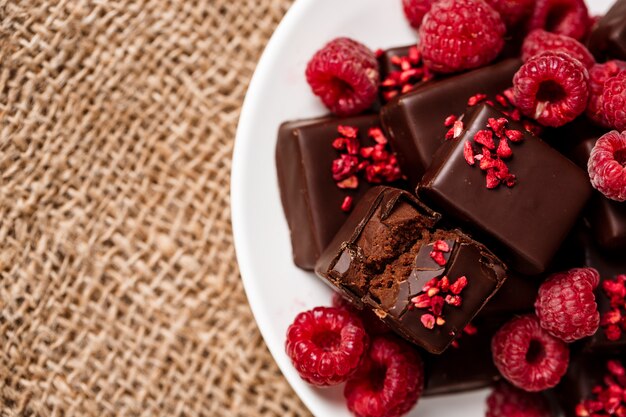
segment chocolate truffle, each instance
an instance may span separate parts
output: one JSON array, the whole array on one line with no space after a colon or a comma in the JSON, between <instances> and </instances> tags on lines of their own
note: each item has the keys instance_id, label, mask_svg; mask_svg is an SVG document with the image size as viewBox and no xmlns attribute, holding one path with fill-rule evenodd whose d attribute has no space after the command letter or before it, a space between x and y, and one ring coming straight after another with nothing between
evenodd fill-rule
<instances>
[{"instance_id":1,"label":"chocolate truffle","mask_svg":"<svg viewBox=\"0 0 626 417\"><path fill-rule=\"evenodd\" d=\"M443 141L443 135L447 129L443 123L449 115L460 115L465 111L469 98L477 94L485 94L492 97L512 86L512 78L521 65L519 59L508 59L492 65L458 75L425 83L409 93L390 101L381 111L381 120L389 135L389 139L394 149L398 154L398 160L403 171L408 178L410 186L415 186L430 163L434 154Z\"/></svg>"},{"instance_id":2,"label":"chocolate truffle","mask_svg":"<svg viewBox=\"0 0 626 417\"><path fill-rule=\"evenodd\" d=\"M497 291L506 278L506 269L503 263L484 246L457 230L442 230L433 228L440 217L410 194L401 190L388 187L378 187L371 190L361 200L316 264L316 272L319 276L356 305L371 309L399 334L432 353L442 353L454 339Z\"/></svg>"},{"instance_id":3,"label":"chocolate truffle","mask_svg":"<svg viewBox=\"0 0 626 417\"><path fill-rule=\"evenodd\" d=\"M592 31L589 38L589 49L599 61L614 59L626 60L626 0L617 0L610 10L598 22Z\"/></svg>"},{"instance_id":4,"label":"chocolate truffle","mask_svg":"<svg viewBox=\"0 0 626 417\"><path fill-rule=\"evenodd\" d=\"M533 275L544 271L575 223L591 194L591 187L586 173L550 146L524 129L519 123L508 120L506 129L517 131L520 136L517 143L510 143L513 155L505 161L511 173L517 176L513 187L502 184L493 189L487 187L485 173L479 166L478 160L473 167L466 160L465 152L466 142L472 144L477 132L486 130L490 119L506 118L503 114L485 103L470 110L463 119L464 129L458 138L444 142L419 185L418 192L422 198L485 238L492 248L501 250L511 267L524 274ZM500 146L494 133L495 147Z\"/></svg>"}]
</instances>

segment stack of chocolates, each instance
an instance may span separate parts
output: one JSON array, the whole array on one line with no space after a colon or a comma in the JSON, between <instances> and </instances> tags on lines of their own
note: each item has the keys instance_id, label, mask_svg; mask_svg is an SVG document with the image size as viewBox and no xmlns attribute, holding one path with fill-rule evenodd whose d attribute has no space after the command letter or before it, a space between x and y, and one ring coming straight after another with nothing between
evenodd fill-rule
<instances>
[{"instance_id":1,"label":"stack of chocolates","mask_svg":"<svg viewBox=\"0 0 626 417\"><path fill-rule=\"evenodd\" d=\"M283 122L279 129L276 153L278 180L296 265L317 275L342 297L331 306L299 314L287 333L287 351L302 378L319 386L344 382L347 406L356 416L398 416L413 408L419 397L496 386L488 401L488 416L550 416L558 412L544 399L551 396L569 416L626 416L626 295L626 61L626 0L619 0L605 16L593 20L581 0L525 1L507 9L499 0L402 0L410 24L419 29L420 43L375 52L353 40L339 37L314 54L306 70L307 82L333 114L314 119ZM351 340L363 331L367 344Z\"/></svg>"}]
</instances>

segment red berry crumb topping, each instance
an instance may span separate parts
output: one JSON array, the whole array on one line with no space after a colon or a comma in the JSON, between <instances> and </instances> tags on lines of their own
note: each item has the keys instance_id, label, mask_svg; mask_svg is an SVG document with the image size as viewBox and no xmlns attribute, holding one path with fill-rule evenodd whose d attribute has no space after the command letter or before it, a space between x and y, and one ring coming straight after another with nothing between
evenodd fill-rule
<instances>
[{"instance_id":1,"label":"red berry crumb topping","mask_svg":"<svg viewBox=\"0 0 626 417\"><path fill-rule=\"evenodd\" d=\"M585 67L578 60L560 52L547 52L528 60L515 75L513 80L514 88L514 102L523 114L536 120L542 125L554 127L558 127L572 121L585 110L589 94L588 83L588 73Z\"/></svg>"},{"instance_id":2,"label":"red berry crumb topping","mask_svg":"<svg viewBox=\"0 0 626 417\"><path fill-rule=\"evenodd\" d=\"M626 330L626 275L622 274L617 276L611 280L608 279L603 281L601 286L603 294L609 299L609 309L601 314L600 325L604 332L606 338L611 341L617 341L622 337L622 333Z\"/></svg>"},{"instance_id":3,"label":"red berry crumb topping","mask_svg":"<svg viewBox=\"0 0 626 417\"><path fill-rule=\"evenodd\" d=\"M487 399L487 408L486 417L552 417L549 405L546 400L541 394L525 392L504 382L500 382L494 388L492 392Z\"/></svg>"},{"instance_id":4,"label":"red berry crumb topping","mask_svg":"<svg viewBox=\"0 0 626 417\"><path fill-rule=\"evenodd\" d=\"M569 350L566 343L554 337L541 328L539 321L534 315L527 315L514 318L497 331L492 340L492 351L494 363L504 378L519 388L532 392L541 391L555 386L566 372L569 361Z\"/></svg>"},{"instance_id":5,"label":"red berry crumb topping","mask_svg":"<svg viewBox=\"0 0 626 417\"><path fill-rule=\"evenodd\" d=\"M605 117L603 105L603 99L604 85L607 80L626 70L626 61L613 60L602 64L597 64L591 67L589 71L589 81L590 95L588 105L586 111L587 116L596 123L602 126L609 127L608 122Z\"/></svg>"},{"instance_id":6,"label":"red berry crumb topping","mask_svg":"<svg viewBox=\"0 0 626 417\"><path fill-rule=\"evenodd\" d=\"M443 313L443 309L446 304L455 307L460 307L462 303L461 293L468 284L468 280L466 276L459 277L452 283L446 275L440 278L435 277L424 285L421 292L411 299L412 304L410 308L426 309L426 312L420 318L422 325L426 328L432 330L437 326L441 326L445 324L445 319ZM433 252L431 252L431 257L433 257ZM442 264L445 265L445 259Z\"/></svg>"},{"instance_id":7,"label":"red berry crumb topping","mask_svg":"<svg viewBox=\"0 0 626 417\"><path fill-rule=\"evenodd\" d=\"M585 67L589 69L595 64L595 60L593 56L585 46L576 40L568 36L548 32L542 29L538 29L530 33L524 41L522 49L522 57L523 61L527 61L533 57L549 51L556 52L563 52L571 57L579 60Z\"/></svg>"},{"instance_id":8,"label":"red berry crumb topping","mask_svg":"<svg viewBox=\"0 0 626 417\"><path fill-rule=\"evenodd\" d=\"M586 6L584 0L536 0L534 12L530 22L530 29L544 29L549 32L565 35L573 38L579 40L585 36L589 30L591 25L591 20Z\"/></svg>"},{"instance_id":9,"label":"red berry crumb topping","mask_svg":"<svg viewBox=\"0 0 626 417\"><path fill-rule=\"evenodd\" d=\"M417 29L421 26L423 18L430 9L435 0L402 0L403 10L406 17L410 24L413 28Z\"/></svg>"},{"instance_id":10,"label":"red berry crumb topping","mask_svg":"<svg viewBox=\"0 0 626 417\"><path fill-rule=\"evenodd\" d=\"M370 348L366 355L363 365L355 376L347 382L344 392L348 408L352 412L358 417L398 417L409 411L417 402L423 390L424 378L423 363L416 351L402 341L389 337L378 337L373 340Z\"/></svg>"},{"instance_id":11,"label":"red berry crumb topping","mask_svg":"<svg viewBox=\"0 0 626 417\"><path fill-rule=\"evenodd\" d=\"M577 417L621 417L626 415L626 370L621 362L614 360L609 360L607 363L607 371L601 383L593 387L591 397L580 402L575 409L575 413Z\"/></svg>"},{"instance_id":12,"label":"red berry crumb topping","mask_svg":"<svg viewBox=\"0 0 626 417\"><path fill-rule=\"evenodd\" d=\"M392 64L399 69L390 72L380 84L381 94L384 100L388 101L397 96L413 90L419 83L427 81L433 78L432 74L423 65L421 52L417 46L410 47L407 56L393 56L391 59Z\"/></svg>"},{"instance_id":13,"label":"red berry crumb topping","mask_svg":"<svg viewBox=\"0 0 626 417\"><path fill-rule=\"evenodd\" d=\"M588 163L588 171L592 186L609 198L621 202L626 201L626 131L620 133L616 131L611 131L600 138L596 143L592 150Z\"/></svg>"},{"instance_id":14,"label":"red berry crumb topping","mask_svg":"<svg viewBox=\"0 0 626 417\"><path fill-rule=\"evenodd\" d=\"M286 351L292 362L302 379L314 385L321 386L335 385L345 381L356 371L361 362L367 348L368 337L359 318L347 310L327 307L319 307L299 314L287 330Z\"/></svg>"},{"instance_id":15,"label":"red berry crumb topping","mask_svg":"<svg viewBox=\"0 0 626 417\"><path fill-rule=\"evenodd\" d=\"M609 127L622 131L626 130L626 71L622 71L615 76L609 79L605 82L602 97L604 117Z\"/></svg>"},{"instance_id":16,"label":"red berry crumb topping","mask_svg":"<svg viewBox=\"0 0 626 417\"><path fill-rule=\"evenodd\" d=\"M508 28L510 29L514 28L527 19L532 14L536 0L486 0L500 15Z\"/></svg>"},{"instance_id":17,"label":"red berry crumb topping","mask_svg":"<svg viewBox=\"0 0 626 417\"><path fill-rule=\"evenodd\" d=\"M505 26L499 14L488 4L481 0L440 0L434 4L429 12L425 16L420 29L420 37L424 62L426 66L436 72L445 73L451 73L483 66L491 62L498 56L504 45Z\"/></svg>"},{"instance_id":18,"label":"red berry crumb topping","mask_svg":"<svg viewBox=\"0 0 626 417\"><path fill-rule=\"evenodd\" d=\"M594 292L600 280L598 272L592 268L576 268L565 272L553 274L540 286L535 304L535 311L542 327L552 335L566 342L572 342L588 336L592 336L598 329L600 318Z\"/></svg>"},{"instance_id":19,"label":"red berry crumb topping","mask_svg":"<svg viewBox=\"0 0 626 417\"><path fill-rule=\"evenodd\" d=\"M333 179L339 189L356 189L359 185L359 174L361 174L367 182L374 184L392 183L398 181L403 177L399 167L396 155L388 150L388 140L380 128L376 127L368 129L368 136L376 142L375 146L362 147L358 137L358 129L355 127L340 125L337 130L339 135L332 143L333 148L341 153L339 157L333 160L331 169ZM352 198L347 195L340 208L347 213L351 210L353 202Z\"/></svg>"},{"instance_id":20,"label":"red berry crumb topping","mask_svg":"<svg viewBox=\"0 0 626 417\"><path fill-rule=\"evenodd\" d=\"M316 52L309 62L306 69L306 78L314 94L320 97L322 101L329 110L340 116L355 115L370 107L376 99L379 85L379 69L375 54L363 44L345 37L335 39Z\"/></svg>"}]
</instances>

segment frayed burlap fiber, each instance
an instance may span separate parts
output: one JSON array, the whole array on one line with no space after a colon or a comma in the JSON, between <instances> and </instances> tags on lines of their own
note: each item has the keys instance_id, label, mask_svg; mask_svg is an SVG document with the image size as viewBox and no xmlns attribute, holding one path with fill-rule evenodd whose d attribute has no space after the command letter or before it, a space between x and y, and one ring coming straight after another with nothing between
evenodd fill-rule
<instances>
[{"instance_id":1,"label":"frayed burlap fiber","mask_svg":"<svg viewBox=\"0 0 626 417\"><path fill-rule=\"evenodd\" d=\"M308 415L279 372L260 337L242 289L231 236L229 188L232 149L240 107L251 76L264 45L289 6L291 0L0 0L0 416L295 416Z\"/></svg>"}]
</instances>

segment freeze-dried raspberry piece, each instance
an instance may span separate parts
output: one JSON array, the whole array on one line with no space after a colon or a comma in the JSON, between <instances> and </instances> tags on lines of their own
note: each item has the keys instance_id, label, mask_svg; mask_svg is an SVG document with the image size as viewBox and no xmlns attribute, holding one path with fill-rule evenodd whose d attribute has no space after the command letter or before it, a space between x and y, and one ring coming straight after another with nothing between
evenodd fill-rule
<instances>
[{"instance_id":1,"label":"freeze-dried raspberry piece","mask_svg":"<svg viewBox=\"0 0 626 417\"><path fill-rule=\"evenodd\" d=\"M424 376L422 360L414 349L401 340L390 337L378 337L373 340L362 366L354 377L347 382L344 392L348 408L358 417L397 417L409 411L417 402L423 390Z\"/></svg>"},{"instance_id":2,"label":"freeze-dried raspberry piece","mask_svg":"<svg viewBox=\"0 0 626 417\"><path fill-rule=\"evenodd\" d=\"M571 342L595 334L599 326L600 318L594 292L599 283L600 278L598 272L592 268L576 268L565 272L553 274L540 286L535 304L535 311L542 327L554 336L566 342Z\"/></svg>"},{"instance_id":3,"label":"freeze-dried raspberry piece","mask_svg":"<svg viewBox=\"0 0 626 417\"><path fill-rule=\"evenodd\" d=\"M609 79L605 82L602 97L602 106L605 120L606 120L609 127L622 131L626 130L626 71L622 71L615 76Z\"/></svg>"},{"instance_id":4,"label":"freeze-dried raspberry piece","mask_svg":"<svg viewBox=\"0 0 626 417\"><path fill-rule=\"evenodd\" d=\"M541 328L539 321L534 315L525 315L513 319L496 332L492 340L492 351L494 363L504 378L516 386L526 391L535 392L544 390L555 386L566 372L569 361L569 350L567 344L551 335Z\"/></svg>"},{"instance_id":5,"label":"freeze-dried raspberry piece","mask_svg":"<svg viewBox=\"0 0 626 417\"><path fill-rule=\"evenodd\" d=\"M513 28L527 19L532 14L535 3L535 0L486 0L501 16L504 22L509 29Z\"/></svg>"},{"instance_id":6,"label":"freeze-dried raspberry piece","mask_svg":"<svg viewBox=\"0 0 626 417\"><path fill-rule=\"evenodd\" d=\"M490 395L487 399L487 408L486 417L552 417L549 405L546 400L541 394L533 393L529 393L516 388L505 382L500 382L495 387Z\"/></svg>"},{"instance_id":7,"label":"freeze-dried raspberry piece","mask_svg":"<svg viewBox=\"0 0 626 417\"><path fill-rule=\"evenodd\" d=\"M335 385L345 381L356 371L361 362L367 348L368 337L359 318L347 310L343 309L326 307L319 307L299 314L287 330L286 351L298 373L304 380L314 385L320 386Z\"/></svg>"},{"instance_id":8,"label":"freeze-dried raspberry piece","mask_svg":"<svg viewBox=\"0 0 626 417\"><path fill-rule=\"evenodd\" d=\"M423 18L430 9L435 0L402 0L404 14L412 27L417 29L421 26Z\"/></svg>"},{"instance_id":9,"label":"freeze-dried raspberry piece","mask_svg":"<svg viewBox=\"0 0 626 417\"><path fill-rule=\"evenodd\" d=\"M440 0L432 6L431 10L425 16L420 29L420 37L424 62L426 66L436 72L449 73L480 67L492 61L498 56L504 45L505 26L499 14L488 4L482 0Z\"/></svg>"},{"instance_id":10,"label":"freeze-dried raspberry piece","mask_svg":"<svg viewBox=\"0 0 626 417\"><path fill-rule=\"evenodd\" d=\"M371 106L377 98L379 82L379 69L375 54L363 44L348 38L336 38L316 52L309 62L306 69L306 78L313 91L332 112L341 116L345 116L357 114Z\"/></svg>"},{"instance_id":11,"label":"freeze-dried raspberry piece","mask_svg":"<svg viewBox=\"0 0 626 417\"><path fill-rule=\"evenodd\" d=\"M522 60L527 61L533 57L549 51L556 52L562 52L568 54L570 57L578 59L585 67L589 69L595 64L595 60L593 56L586 47L575 39L568 36L548 32L541 29L537 29L529 34L524 41L522 48Z\"/></svg>"},{"instance_id":12,"label":"freeze-dried raspberry piece","mask_svg":"<svg viewBox=\"0 0 626 417\"><path fill-rule=\"evenodd\" d=\"M608 198L621 202L626 201L626 131L620 133L616 131L611 131L600 138L596 143L592 150L588 163L588 168L591 184Z\"/></svg>"},{"instance_id":13,"label":"freeze-dried raspberry piece","mask_svg":"<svg viewBox=\"0 0 626 417\"><path fill-rule=\"evenodd\" d=\"M612 60L602 64L597 64L591 67L589 71L589 82L590 96L586 111L587 116L593 121L601 126L608 127L608 122L605 117L603 106L603 99L604 85L607 80L626 70L626 61Z\"/></svg>"},{"instance_id":14,"label":"freeze-dried raspberry piece","mask_svg":"<svg viewBox=\"0 0 626 417\"><path fill-rule=\"evenodd\" d=\"M561 52L547 52L539 56L532 58L522 66L513 78L515 104L523 114L536 120L541 124L547 126L558 127L572 121L585 110L589 94L588 83L588 73L585 67L578 61Z\"/></svg>"},{"instance_id":15,"label":"freeze-dried raspberry piece","mask_svg":"<svg viewBox=\"0 0 626 417\"><path fill-rule=\"evenodd\" d=\"M578 40L582 39L587 33L590 27L590 19L587 7L584 0L536 0L535 9L530 21L530 29L545 29L546 31L565 35Z\"/></svg>"}]
</instances>

